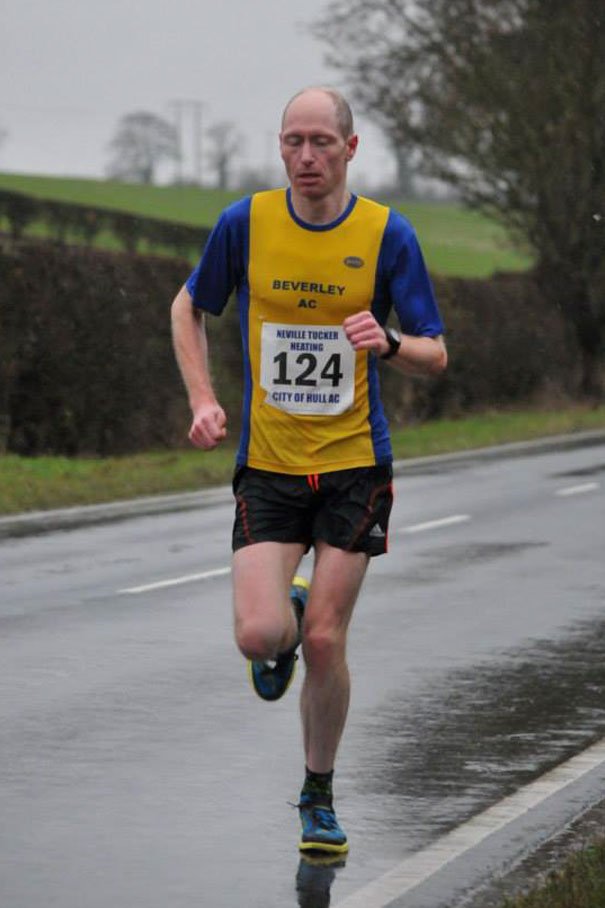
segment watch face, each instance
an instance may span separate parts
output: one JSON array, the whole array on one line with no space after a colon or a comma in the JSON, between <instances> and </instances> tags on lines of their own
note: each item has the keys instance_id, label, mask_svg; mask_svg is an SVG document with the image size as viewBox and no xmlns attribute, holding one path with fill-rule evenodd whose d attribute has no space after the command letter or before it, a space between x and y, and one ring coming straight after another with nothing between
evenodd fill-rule
<instances>
[{"instance_id":1,"label":"watch face","mask_svg":"<svg viewBox=\"0 0 605 908\"><path fill-rule=\"evenodd\" d=\"M399 349L401 341L400 335L397 332L390 328L385 328L385 334L389 345L389 349L386 353L382 355L382 359L388 359L397 353Z\"/></svg>"}]
</instances>

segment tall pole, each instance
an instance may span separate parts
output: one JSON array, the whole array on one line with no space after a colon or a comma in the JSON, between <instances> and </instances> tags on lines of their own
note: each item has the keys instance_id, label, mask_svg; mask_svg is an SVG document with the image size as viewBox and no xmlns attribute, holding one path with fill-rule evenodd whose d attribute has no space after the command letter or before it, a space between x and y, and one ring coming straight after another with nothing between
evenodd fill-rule
<instances>
[{"instance_id":1,"label":"tall pole","mask_svg":"<svg viewBox=\"0 0 605 908\"><path fill-rule=\"evenodd\" d=\"M176 148L175 171L175 182L180 185L183 181L183 107L184 101L176 100L169 103L169 108L173 111L177 148Z\"/></svg>"},{"instance_id":2,"label":"tall pole","mask_svg":"<svg viewBox=\"0 0 605 908\"><path fill-rule=\"evenodd\" d=\"M200 100L179 99L170 102L169 107L174 111L174 120L177 137L177 158L176 162L177 168L176 179L180 184L183 180L183 159L184 155L183 130L184 114L191 114L193 139L192 152L193 150L192 163L193 170L192 179L201 186L202 180L202 116L203 104Z\"/></svg>"},{"instance_id":3,"label":"tall pole","mask_svg":"<svg viewBox=\"0 0 605 908\"><path fill-rule=\"evenodd\" d=\"M194 176L198 185L202 186L202 114L203 104L199 101L190 101L193 118L193 146Z\"/></svg>"}]
</instances>

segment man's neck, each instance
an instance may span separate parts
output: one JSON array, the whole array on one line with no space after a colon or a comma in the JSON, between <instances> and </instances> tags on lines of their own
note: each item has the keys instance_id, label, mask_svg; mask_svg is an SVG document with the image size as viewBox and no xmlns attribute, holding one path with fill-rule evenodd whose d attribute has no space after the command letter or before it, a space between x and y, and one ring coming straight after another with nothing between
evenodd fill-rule
<instances>
[{"instance_id":1,"label":"man's neck","mask_svg":"<svg viewBox=\"0 0 605 908\"><path fill-rule=\"evenodd\" d=\"M301 220L314 225L324 225L332 223L344 213L350 201L351 194L345 185L342 191L320 199L314 199L302 196L291 189L291 197L292 205L296 214Z\"/></svg>"}]
</instances>

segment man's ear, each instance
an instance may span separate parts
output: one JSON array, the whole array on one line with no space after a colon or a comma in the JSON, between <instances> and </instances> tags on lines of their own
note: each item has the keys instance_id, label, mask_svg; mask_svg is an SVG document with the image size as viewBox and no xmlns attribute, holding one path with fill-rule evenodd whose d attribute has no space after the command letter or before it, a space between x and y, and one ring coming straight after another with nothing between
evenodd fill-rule
<instances>
[{"instance_id":1,"label":"man's ear","mask_svg":"<svg viewBox=\"0 0 605 908\"><path fill-rule=\"evenodd\" d=\"M346 160L348 161L352 160L356 152L358 145L359 139L357 134L352 134L347 140L346 145L347 143Z\"/></svg>"}]
</instances>

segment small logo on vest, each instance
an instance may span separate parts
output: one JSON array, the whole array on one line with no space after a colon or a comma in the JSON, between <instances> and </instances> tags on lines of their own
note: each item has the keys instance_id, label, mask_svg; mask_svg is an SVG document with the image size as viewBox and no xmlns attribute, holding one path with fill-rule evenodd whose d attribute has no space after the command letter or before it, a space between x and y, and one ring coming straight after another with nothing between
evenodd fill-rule
<instances>
[{"instance_id":1,"label":"small logo on vest","mask_svg":"<svg viewBox=\"0 0 605 908\"><path fill-rule=\"evenodd\" d=\"M343 260L345 265L351 268L357 269L363 267L365 263L363 259L357 256L348 256Z\"/></svg>"},{"instance_id":2,"label":"small logo on vest","mask_svg":"<svg viewBox=\"0 0 605 908\"><path fill-rule=\"evenodd\" d=\"M385 534L379 524L375 524L369 532L369 537L380 538L384 538Z\"/></svg>"}]
</instances>

